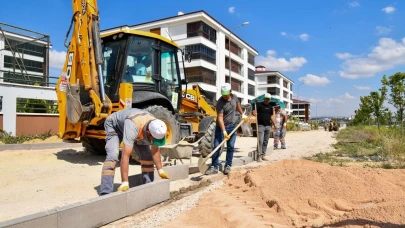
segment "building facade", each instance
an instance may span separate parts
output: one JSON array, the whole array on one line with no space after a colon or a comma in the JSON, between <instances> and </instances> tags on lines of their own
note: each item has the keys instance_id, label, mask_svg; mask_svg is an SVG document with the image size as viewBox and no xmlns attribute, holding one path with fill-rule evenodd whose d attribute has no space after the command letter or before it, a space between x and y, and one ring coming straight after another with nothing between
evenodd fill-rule
<instances>
[{"instance_id":1,"label":"building facade","mask_svg":"<svg viewBox=\"0 0 405 228\"><path fill-rule=\"evenodd\" d=\"M291 114L292 110L293 90L293 86L294 82L290 79L278 71L266 71L265 66L256 66L255 76L257 88L256 92L257 96L267 93L270 93L274 97L283 101L285 105L285 109L286 113Z\"/></svg>"},{"instance_id":2,"label":"building facade","mask_svg":"<svg viewBox=\"0 0 405 228\"><path fill-rule=\"evenodd\" d=\"M177 16L171 17L129 26L126 25L101 31L102 34L122 29L134 29L151 32L155 33L172 40L178 44L181 49L190 50L193 52L191 62L185 61L184 66L187 79L190 84L197 84L207 92L217 98L220 98L220 86L229 80L231 75L231 84L234 94L237 95L242 104L246 104L250 100L255 97L255 65L254 60L258 53L255 49L237 36L207 13L203 11L199 11L186 14L179 12ZM231 59L231 73L229 73L229 55ZM181 63L179 67L183 77L183 64ZM230 42L230 56L229 53L229 40Z\"/></svg>"},{"instance_id":3,"label":"building facade","mask_svg":"<svg viewBox=\"0 0 405 228\"><path fill-rule=\"evenodd\" d=\"M297 117L302 121L307 122L311 119L311 113L310 109L311 103L305 100L293 99L292 102L292 115L296 116Z\"/></svg>"},{"instance_id":4,"label":"building facade","mask_svg":"<svg viewBox=\"0 0 405 228\"><path fill-rule=\"evenodd\" d=\"M1 23L0 26L0 82L7 82L23 84L33 84L37 82L42 85L48 81L49 69L49 51L50 45L49 36L42 34L30 31L31 36L26 35L28 30Z\"/></svg>"}]
</instances>

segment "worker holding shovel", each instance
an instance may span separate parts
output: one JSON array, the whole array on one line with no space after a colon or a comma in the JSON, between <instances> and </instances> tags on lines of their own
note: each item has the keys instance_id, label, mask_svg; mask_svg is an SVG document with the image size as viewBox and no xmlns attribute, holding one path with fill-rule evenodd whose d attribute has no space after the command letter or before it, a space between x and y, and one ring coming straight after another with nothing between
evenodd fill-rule
<instances>
[{"instance_id":1,"label":"worker holding shovel","mask_svg":"<svg viewBox=\"0 0 405 228\"><path fill-rule=\"evenodd\" d=\"M224 139L227 140L227 151L225 167L223 172L226 176L231 170L232 163L234 151L234 146L236 139L236 134L228 135L237 128L236 123L237 120L236 115L236 110L240 113L243 121L248 121L248 117L243 113L240 103L237 97L232 94L231 87L230 83L225 83L221 88L221 97L218 101L216 106L217 116L216 128L215 131L214 148L216 148ZM204 173L208 175L218 174L219 162L220 150L217 150L212 156L212 160L211 167Z\"/></svg>"}]
</instances>

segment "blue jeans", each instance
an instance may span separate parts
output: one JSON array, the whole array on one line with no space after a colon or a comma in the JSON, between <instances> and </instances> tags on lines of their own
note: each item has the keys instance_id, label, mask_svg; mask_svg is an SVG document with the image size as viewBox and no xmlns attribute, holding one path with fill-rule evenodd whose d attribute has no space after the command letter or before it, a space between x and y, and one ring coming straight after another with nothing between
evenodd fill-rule
<instances>
[{"instance_id":1,"label":"blue jeans","mask_svg":"<svg viewBox=\"0 0 405 228\"><path fill-rule=\"evenodd\" d=\"M236 132L235 132L226 143L227 143L227 146L226 165L232 166L232 163L234 151L234 146L236 139ZM224 137L223 133L220 127L219 128L218 124L215 130L214 149L223 141ZM213 154L212 158L212 162L211 166L216 168L217 169L218 169L219 163L220 149L219 149ZM228 134L229 134L236 128L235 124L232 124L224 127Z\"/></svg>"}]
</instances>

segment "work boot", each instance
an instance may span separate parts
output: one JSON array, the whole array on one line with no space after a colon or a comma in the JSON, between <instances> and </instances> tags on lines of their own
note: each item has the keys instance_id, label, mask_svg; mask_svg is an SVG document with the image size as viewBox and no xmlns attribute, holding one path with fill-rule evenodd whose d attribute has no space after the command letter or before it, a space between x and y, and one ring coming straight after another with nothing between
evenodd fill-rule
<instances>
[{"instance_id":1,"label":"work boot","mask_svg":"<svg viewBox=\"0 0 405 228\"><path fill-rule=\"evenodd\" d=\"M285 143L284 145L281 145L281 149L286 149Z\"/></svg>"},{"instance_id":2,"label":"work boot","mask_svg":"<svg viewBox=\"0 0 405 228\"><path fill-rule=\"evenodd\" d=\"M257 162L262 162L262 157L260 156L257 158Z\"/></svg>"},{"instance_id":3,"label":"work boot","mask_svg":"<svg viewBox=\"0 0 405 228\"><path fill-rule=\"evenodd\" d=\"M209 175L213 175L218 173L218 169L212 166L206 171L206 173L204 174Z\"/></svg>"},{"instance_id":4,"label":"work boot","mask_svg":"<svg viewBox=\"0 0 405 228\"><path fill-rule=\"evenodd\" d=\"M262 158L263 161L268 161L268 160L264 155Z\"/></svg>"},{"instance_id":5,"label":"work boot","mask_svg":"<svg viewBox=\"0 0 405 228\"><path fill-rule=\"evenodd\" d=\"M224 170L224 174L227 175L228 175L231 170L231 166L227 165L226 166Z\"/></svg>"}]
</instances>

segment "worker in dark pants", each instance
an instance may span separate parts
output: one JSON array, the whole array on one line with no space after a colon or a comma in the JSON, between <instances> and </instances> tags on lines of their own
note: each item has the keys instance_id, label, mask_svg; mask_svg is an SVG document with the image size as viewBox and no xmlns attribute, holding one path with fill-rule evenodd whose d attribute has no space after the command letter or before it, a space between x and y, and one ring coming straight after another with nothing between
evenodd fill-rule
<instances>
[{"instance_id":1,"label":"worker in dark pants","mask_svg":"<svg viewBox=\"0 0 405 228\"><path fill-rule=\"evenodd\" d=\"M217 119L215 132L214 145L215 149L224 139L227 140L227 150L225 167L223 172L226 176L231 170L232 163L234 151L234 146L236 139L236 133L231 136L228 135L235 129L237 120L236 115L236 110L241 114L244 121L248 121L248 117L243 113L241 106L237 97L231 93L231 86L229 83L225 83L221 88L221 97L218 101L216 107L217 115ZM212 175L218 173L219 165L219 159L220 153L219 148L212 156L212 163L210 168L206 171L205 175Z\"/></svg>"},{"instance_id":2,"label":"worker in dark pants","mask_svg":"<svg viewBox=\"0 0 405 228\"><path fill-rule=\"evenodd\" d=\"M257 115L258 126L257 135L259 137L259 141L260 153L258 156L258 162L264 161L268 161L269 160L265 157L266 155L270 135L272 128L272 123L274 127L274 120L272 117L274 113L274 103L270 102L271 100L271 94L267 93L264 96L264 101L262 102L258 102L257 105L257 111L254 106L252 114L255 116Z\"/></svg>"},{"instance_id":3,"label":"worker in dark pants","mask_svg":"<svg viewBox=\"0 0 405 228\"><path fill-rule=\"evenodd\" d=\"M125 191L129 189L128 176L129 158L134 148L140 159L142 173L143 179L143 183L149 183L154 181L154 164L159 174L162 179L169 179L168 175L162 168L161 157L159 147L165 145L165 140L167 128L163 121L155 118L152 114L144 110L132 108L119 111L112 114L107 118L104 124L106 135L106 147L107 156L102 168L102 174L100 191L100 195L108 194L112 192L116 165L118 161L120 143L123 141L123 147L121 160L120 164L122 184L117 191Z\"/></svg>"}]
</instances>

